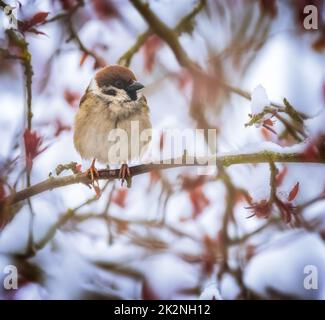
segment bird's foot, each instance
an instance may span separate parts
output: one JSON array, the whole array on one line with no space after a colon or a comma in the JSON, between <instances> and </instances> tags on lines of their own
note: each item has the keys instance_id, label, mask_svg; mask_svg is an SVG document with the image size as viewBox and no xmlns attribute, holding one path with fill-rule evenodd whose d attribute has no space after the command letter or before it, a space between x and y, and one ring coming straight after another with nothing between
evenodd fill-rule
<instances>
[{"instance_id":1,"label":"bird's foot","mask_svg":"<svg viewBox=\"0 0 325 320\"><path fill-rule=\"evenodd\" d=\"M87 169L86 172L90 179L91 179L91 183L89 184L90 188L92 186L94 189L98 197L100 197L100 191L98 179L99 177L99 173L96 167L95 166L96 159L93 159L92 163L91 164L90 168Z\"/></svg>"},{"instance_id":2,"label":"bird's foot","mask_svg":"<svg viewBox=\"0 0 325 320\"><path fill-rule=\"evenodd\" d=\"M91 180L91 184L94 185L96 181L98 185L98 181L99 173L95 166L96 159L93 159L92 163L91 164L90 168L88 168L86 172L89 177Z\"/></svg>"},{"instance_id":3,"label":"bird's foot","mask_svg":"<svg viewBox=\"0 0 325 320\"><path fill-rule=\"evenodd\" d=\"M119 178L121 181L121 182L122 187L125 180L127 183L127 187L130 188L131 186L131 173L129 168L127 164L122 164L122 165L119 172Z\"/></svg>"}]
</instances>

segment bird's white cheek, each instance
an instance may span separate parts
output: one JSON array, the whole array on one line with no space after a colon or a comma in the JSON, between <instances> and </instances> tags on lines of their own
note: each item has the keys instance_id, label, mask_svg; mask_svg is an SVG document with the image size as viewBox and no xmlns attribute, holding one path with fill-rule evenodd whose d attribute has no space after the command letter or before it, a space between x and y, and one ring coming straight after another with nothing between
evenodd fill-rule
<instances>
[{"instance_id":1,"label":"bird's white cheek","mask_svg":"<svg viewBox=\"0 0 325 320\"><path fill-rule=\"evenodd\" d=\"M112 100L118 102L125 102L125 100L129 100L130 99L126 92L125 91L125 90L118 89L117 92L116 96L114 96Z\"/></svg>"}]
</instances>

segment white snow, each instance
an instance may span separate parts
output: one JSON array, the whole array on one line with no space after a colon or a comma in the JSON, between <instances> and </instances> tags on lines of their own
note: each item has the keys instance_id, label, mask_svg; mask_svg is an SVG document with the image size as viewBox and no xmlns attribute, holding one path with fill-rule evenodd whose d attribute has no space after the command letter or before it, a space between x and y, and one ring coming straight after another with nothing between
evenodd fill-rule
<instances>
[{"instance_id":1,"label":"white snow","mask_svg":"<svg viewBox=\"0 0 325 320\"><path fill-rule=\"evenodd\" d=\"M173 193L166 207L166 223L190 235L199 241L176 237L161 228L150 234L150 227L128 226L144 237L151 235L163 240L168 246L167 250L155 251L145 250L142 246L131 245L128 236L116 236L113 246L107 244L107 225L101 220L92 220L81 223L78 230L59 230L45 248L31 260L45 272L45 282L41 284L29 284L19 290L18 299L79 298L83 291L104 292L115 286L117 294L127 298L139 298L139 285L132 278L118 277L108 269L99 271L94 266L95 262L112 263L133 267L144 273L154 290L164 298L186 297L178 292L197 286L201 275L198 267L180 258L181 254L198 255L203 252L200 240L207 235L215 240L221 227L225 204L225 188L219 180L204 185L203 191L210 203L195 221L180 222L181 218L191 218L192 206L187 191ZM313 114L325 105L320 88L324 77L324 57L311 51L307 42L290 40L282 35L270 38L272 44L265 47L249 70L248 75L239 80L227 74L229 83L244 89L259 85L253 90L251 103L240 97L232 95L215 122L221 130L218 145L218 156L265 151L282 152L302 152L308 141L285 148L274 142L263 142L258 129L244 127L248 113L259 114L270 103L269 96L280 102L284 96L304 113ZM266 286L274 285L288 293L297 293L302 297L325 298L324 261L324 244L317 235L305 236L301 231L292 243L284 237L284 246L265 245L277 231L273 230L268 236L259 238L264 245L248 264L245 280L248 286L259 292L264 292ZM61 56L54 60L48 86L42 94L37 91L38 83L48 59L59 44L61 30L53 23L41 28L49 36L28 36L35 75L33 83L33 127L45 137L51 136L52 124L41 127L38 123L58 118L68 125L72 125L76 110L67 105L62 94L66 88L82 93L93 76L93 59L89 57L83 66L79 66L81 54L72 42L65 46ZM193 120L189 115L189 92L182 94L173 75L181 69L168 46L163 45L156 57L157 64L151 74L145 74L143 66L143 51L136 52L130 67L146 86L145 92L151 111L153 127L160 130L194 128ZM111 19L102 23L99 19L83 24L78 31L83 42L90 49L100 40L110 48L102 54L107 63L114 63L134 42L137 36L148 27L133 7L125 2L123 9L124 23ZM17 65L10 76L2 71L0 79L1 110L0 125L0 161L10 152L11 142L25 118L21 67ZM68 208L73 208L93 196L93 191L82 185L72 185L41 194L31 199L36 213L34 229L35 240L39 240ZM161 206L158 202L161 190L160 183L149 189L149 175L141 175L133 178L133 186L128 192L125 209L112 203L109 214L125 220L158 220L161 216ZM206 69L209 53L213 50L220 51L228 40L229 32L214 32L223 28L221 20L210 20L203 12L192 35L183 35L180 41L190 56ZM53 139L50 147L35 160L32 176L32 183L42 181L60 163L82 160L73 147L72 132L64 132L60 137ZM322 190L325 177L324 166L289 164L289 171L281 188L285 193L299 180L300 188L297 198L298 204L317 196ZM30 214L25 205L0 235L0 279L4 265L12 263L10 254L25 252ZM235 184L249 191L254 200L264 199L269 193L269 164L234 166L226 169ZM193 1L166 1L150 1L157 15L173 27L180 17L188 13ZM202 291L200 299L234 299L240 291L234 278L226 274L221 282L208 284ZM232 234L240 236L260 226L266 220L246 219L247 213L244 202L238 202L235 211L239 230L231 230ZM316 264L319 268L319 293L301 291L304 264ZM196 174L196 168L165 170L164 175L176 188L179 175L185 172ZM78 214L102 212L108 196L106 192L99 201L83 208ZM307 122L308 131L314 134L324 130L324 111L320 116ZM312 212L314 218L324 215L324 202L314 205ZM38 0L34 3L45 11L51 10L50 2ZM208 115L215 116L215 106L211 105ZM238 253L243 257L245 247ZM176 7L171 11L169 7L171 3ZM303 45L303 50L297 50L298 45ZM0 39L3 34L0 27Z\"/></svg>"},{"instance_id":2,"label":"white snow","mask_svg":"<svg viewBox=\"0 0 325 320\"><path fill-rule=\"evenodd\" d=\"M265 89L262 85L258 85L252 92L251 97L251 111L252 115L256 115L262 113L265 107L270 106L270 101L268 97Z\"/></svg>"},{"instance_id":3,"label":"white snow","mask_svg":"<svg viewBox=\"0 0 325 320\"><path fill-rule=\"evenodd\" d=\"M217 287L216 283L212 283L205 287L201 294L199 298L201 300L223 300Z\"/></svg>"}]
</instances>

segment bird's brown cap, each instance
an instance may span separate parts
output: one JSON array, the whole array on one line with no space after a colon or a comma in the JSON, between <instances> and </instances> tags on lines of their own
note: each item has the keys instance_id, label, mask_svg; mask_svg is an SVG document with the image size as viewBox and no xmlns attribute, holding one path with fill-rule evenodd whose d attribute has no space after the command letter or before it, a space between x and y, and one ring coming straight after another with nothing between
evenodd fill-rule
<instances>
[{"instance_id":1,"label":"bird's brown cap","mask_svg":"<svg viewBox=\"0 0 325 320\"><path fill-rule=\"evenodd\" d=\"M112 66L107 66L103 68L96 73L95 79L99 87L114 85L116 82L118 80L123 82L123 84L128 85L135 81L137 79L136 78L134 74L131 70L126 67L117 65L110 65Z\"/></svg>"}]
</instances>

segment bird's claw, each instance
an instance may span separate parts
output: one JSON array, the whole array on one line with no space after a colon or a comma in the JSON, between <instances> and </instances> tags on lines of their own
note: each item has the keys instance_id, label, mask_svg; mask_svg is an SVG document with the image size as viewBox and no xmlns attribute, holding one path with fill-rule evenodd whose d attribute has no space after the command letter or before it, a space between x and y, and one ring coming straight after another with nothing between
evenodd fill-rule
<instances>
[{"instance_id":1,"label":"bird's claw","mask_svg":"<svg viewBox=\"0 0 325 320\"><path fill-rule=\"evenodd\" d=\"M98 183L99 174L98 170L94 167L89 167L91 168L87 169L87 174L91 180L91 184L93 185L96 181Z\"/></svg>"},{"instance_id":2,"label":"bird's claw","mask_svg":"<svg viewBox=\"0 0 325 320\"><path fill-rule=\"evenodd\" d=\"M99 173L96 167L95 166L95 159L94 159L91 164L90 168L87 169L86 172L88 176L91 180L91 183L89 184L90 188L91 186L93 187L95 191L99 198L100 194L99 189L100 191L98 179L99 177Z\"/></svg>"},{"instance_id":3,"label":"bird's claw","mask_svg":"<svg viewBox=\"0 0 325 320\"><path fill-rule=\"evenodd\" d=\"M129 168L127 164L122 164L122 165L119 172L119 178L121 181L121 182L122 187L125 180L127 183L127 187L130 188L131 186L131 173Z\"/></svg>"}]
</instances>

